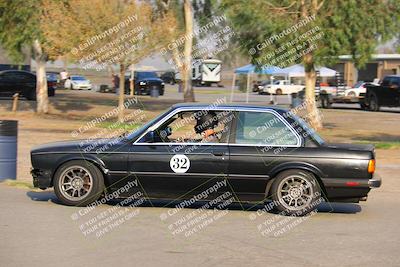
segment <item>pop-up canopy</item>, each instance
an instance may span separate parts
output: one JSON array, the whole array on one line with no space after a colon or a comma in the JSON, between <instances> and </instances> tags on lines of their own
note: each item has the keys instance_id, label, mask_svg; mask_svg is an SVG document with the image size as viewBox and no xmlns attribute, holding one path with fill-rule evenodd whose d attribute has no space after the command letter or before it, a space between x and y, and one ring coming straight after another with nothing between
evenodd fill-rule
<instances>
[{"instance_id":1,"label":"pop-up canopy","mask_svg":"<svg viewBox=\"0 0 400 267\"><path fill-rule=\"evenodd\" d=\"M289 77L305 77L305 69L303 65L299 64L291 66L290 66L280 70L274 72L273 75L279 75ZM325 67L316 67L316 71L319 71L319 76L322 77L333 77L336 75L336 71L332 69Z\"/></svg>"},{"instance_id":2,"label":"pop-up canopy","mask_svg":"<svg viewBox=\"0 0 400 267\"><path fill-rule=\"evenodd\" d=\"M278 67L274 66L262 67L258 69L255 65L249 64L235 69L235 73L238 74L263 74L270 75L276 72L282 71L282 69Z\"/></svg>"},{"instance_id":3,"label":"pop-up canopy","mask_svg":"<svg viewBox=\"0 0 400 267\"><path fill-rule=\"evenodd\" d=\"M259 68L258 69L255 65L249 64L238 68L234 71L233 79L231 91L231 103L233 99L233 97L234 87L237 73L238 74L243 74L247 75L246 97L246 103L248 103L249 99L250 78L252 74L260 74L271 75L275 73L275 72L279 72L283 70L282 69L278 67L274 66L266 66Z\"/></svg>"}]
</instances>

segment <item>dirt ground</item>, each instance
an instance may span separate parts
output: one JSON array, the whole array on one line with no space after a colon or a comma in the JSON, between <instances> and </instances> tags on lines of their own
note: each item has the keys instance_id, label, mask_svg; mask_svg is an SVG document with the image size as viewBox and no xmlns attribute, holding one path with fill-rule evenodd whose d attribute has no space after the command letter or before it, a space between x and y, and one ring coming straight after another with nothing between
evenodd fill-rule
<instances>
[{"instance_id":1,"label":"dirt ground","mask_svg":"<svg viewBox=\"0 0 400 267\"><path fill-rule=\"evenodd\" d=\"M20 101L19 110L16 114L9 112L11 100L0 99L0 119L15 119L19 121L18 151L18 163L17 180L31 181L30 170L30 151L33 146L55 141L89 138L104 133L104 128L92 127L77 135L73 135L74 131L86 126L88 121L101 116L114 109L117 104L117 96L110 94L76 91L57 91L57 97L50 98L50 115L39 116L34 113L34 102L28 101ZM344 142L348 143L357 142L400 142L400 126L399 122L400 112L368 112L352 109L332 109L330 110L322 110L324 129L319 132L326 141L333 142ZM137 117L134 112L140 109L144 110L144 116L139 118L137 123L142 123L152 118L162 111L180 101L168 99L152 99L146 96L137 97L137 103L130 105L126 112L127 115L132 114L131 119ZM378 171L387 175L400 175L398 169L400 165L400 148L391 149L377 149L377 163ZM115 118L110 118L109 121L115 121Z\"/></svg>"}]
</instances>

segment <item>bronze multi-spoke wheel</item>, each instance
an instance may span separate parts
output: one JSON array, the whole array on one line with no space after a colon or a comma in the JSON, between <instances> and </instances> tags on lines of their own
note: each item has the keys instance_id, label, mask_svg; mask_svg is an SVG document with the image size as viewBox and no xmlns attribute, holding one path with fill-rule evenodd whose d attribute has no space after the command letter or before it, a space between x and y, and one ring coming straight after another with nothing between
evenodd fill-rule
<instances>
[{"instance_id":1,"label":"bronze multi-spoke wheel","mask_svg":"<svg viewBox=\"0 0 400 267\"><path fill-rule=\"evenodd\" d=\"M302 170L289 170L281 173L277 176L271 188L271 197L274 201L277 210L283 212L288 215L296 215L300 216L305 214L316 208L316 207L321 196L321 191L318 182L312 174Z\"/></svg>"},{"instance_id":2,"label":"bronze multi-spoke wheel","mask_svg":"<svg viewBox=\"0 0 400 267\"><path fill-rule=\"evenodd\" d=\"M65 205L85 206L98 199L104 189L104 183L102 174L96 166L89 162L78 160L80 161L75 160L63 164L57 171L54 177L54 189L57 196Z\"/></svg>"},{"instance_id":3,"label":"bronze multi-spoke wheel","mask_svg":"<svg viewBox=\"0 0 400 267\"><path fill-rule=\"evenodd\" d=\"M61 174L60 178L61 180L59 184L59 189L61 193L66 198L73 201L78 201L83 199L89 194L92 189L92 184L93 178L89 171L85 168L79 165L75 165L68 168Z\"/></svg>"}]
</instances>

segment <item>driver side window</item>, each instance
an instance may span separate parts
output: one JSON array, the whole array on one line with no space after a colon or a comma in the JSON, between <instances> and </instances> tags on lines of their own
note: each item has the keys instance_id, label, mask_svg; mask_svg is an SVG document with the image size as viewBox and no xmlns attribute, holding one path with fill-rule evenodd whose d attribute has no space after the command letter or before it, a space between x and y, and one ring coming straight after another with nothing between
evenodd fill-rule
<instances>
[{"instance_id":1,"label":"driver side window","mask_svg":"<svg viewBox=\"0 0 400 267\"><path fill-rule=\"evenodd\" d=\"M227 143L229 138L229 127L233 117L233 113L230 111L218 111L197 110L193 111L183 111L175 114L154 131L153 143Z\"/></svg>"}]
</instances>

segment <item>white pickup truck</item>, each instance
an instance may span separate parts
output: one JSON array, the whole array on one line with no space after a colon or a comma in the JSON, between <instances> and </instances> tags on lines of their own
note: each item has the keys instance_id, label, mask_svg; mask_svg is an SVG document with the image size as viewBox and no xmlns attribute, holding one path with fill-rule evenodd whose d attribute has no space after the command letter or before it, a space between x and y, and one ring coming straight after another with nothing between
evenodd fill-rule
<instances>
[{"instance_id":1,"label":"white pickup truck","mask_svg":"<svg viewBox=\"0 0 400 267\"><path fill-rule=\"evenodd\" d=\"M261 85L258 87L259 91L259 94L278 94L276 95L289 94L296 93L300 91L306 87L303 85L297 85L291 84L289 80L277 80L270 84L266 83L266 84Z\"/></svg>"}]
</instances>

